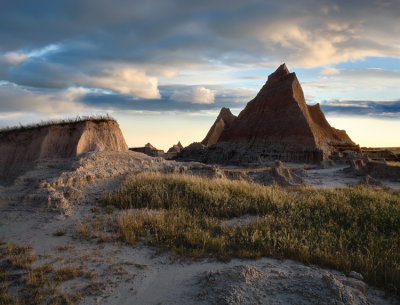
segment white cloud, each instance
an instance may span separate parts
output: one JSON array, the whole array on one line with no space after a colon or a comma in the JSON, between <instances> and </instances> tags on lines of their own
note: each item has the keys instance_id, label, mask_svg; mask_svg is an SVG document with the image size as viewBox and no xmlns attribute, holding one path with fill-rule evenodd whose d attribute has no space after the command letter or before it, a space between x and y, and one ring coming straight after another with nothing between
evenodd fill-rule
<instances>
[{"instance_id":1,"label":"white cloud","mask_svg":"<svg viewBox=\"0 0 400 305\"><path fill-rule=\"evenodd\" d=\"M31 90L12 84L8 84L0 86L0 106L1 112L16 112L20 111L27 112L35 112L50 115L60 113L77 113L88 110L90 109L77 101L81 98L88 92L84 89L80 88L71 88L54 92L40 92L36 90L31 91Z\"/></svg>"},{"instance_id":2,"label":"white cloud","mask_svg":"<svg viewBox=\"0 0 400 305\"><path fill-rule=\"evenodd\" d=\"M143 98L153 99L157 99L161 97L158 87L158 79L155 77L148 76L144 70L133 68L115 68L113 69L106 69L102 71L97 75L92 76L84 75L80 76L80 83L87 86L88 86L113 90L122 94L128 94Z\"/></svg>"},{"instance_id":3,"label":"white cloud","mask_svg":"<svg viewBox=\"0 0 400 305\"><path fill-rule=\"evenodd\" d=\"M194 86L196 87L191 87L187 89L183 89L177 90L172 94L171 99L183 102L189 102L197 104L210 104L214 103L215 95L211 90L201 86Z\"/></svg>"},{"instance_id":4,"label":"white cloud","mask_svg":"<svg viewBox=\"0 0 400 305\"><path fill-rule=\"evenodd\" d=\"M17 65L25 61L28 57L24 54L16 52L8 52L3 55L3 60L7 63L13 65Z\"/></svg>"},{"instance_id":5,"label":"white cloud","mask_svg":"<svg viewBox=\"0 0 400 305\"><path fill-rule=\"evenodd\" d=\"M323 69L320 73L322 75L335 75L340 74L340 70L337 69L332 67L327 67Z\"/></svg>"},{"instance_id":6,"label":"white cloud","mask_svg":"<svg viewBox=\"0 0 400 305\"><path fill-rule=\"evenodd\" d=\"M194 103L209 104L213 103L215 98L214 94L211 90L204 87L195 87L193 90L193 101Z\"/></svg>"}]
</instances>

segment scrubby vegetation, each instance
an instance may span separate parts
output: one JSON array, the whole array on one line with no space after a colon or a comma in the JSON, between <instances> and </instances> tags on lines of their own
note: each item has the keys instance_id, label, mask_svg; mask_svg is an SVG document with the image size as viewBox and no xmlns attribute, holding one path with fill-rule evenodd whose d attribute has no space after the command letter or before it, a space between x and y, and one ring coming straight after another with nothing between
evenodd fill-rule
<instances>
[{"instance_id":1,"label":"scrubby vegetation","mask_svg":"<svg viewBox=\"0 0 400 305\"><path fill-rule=\"evenodd\" d=\"M80 116L78 116L75 118L69 118L65 119L57 120L42 121L37 123L25 125L20 124L19 126L15 126L7 127L0 129L0 135L5 135L11 132L20 131L24 131L43 128L56 125L59 126L74 124L87 121L96 122L100 122L115 121L115 119L111 117L107 113L107 115Z\"/></svg>"},{"instance_id":2,"label":"scrubby vegetation","mask_svg":"<svg viewBox=\"0 0 400 305\"><path fill-rule=\"evenodd\" d=\"M7 244L0 242L0 305L37 305L46 304L59 305L63 304L70 305L76 304L82 298L77 294L69 294L61 291L57 288L62 282L70 280L79 276L83 276L83 272L79 269L72 266L64 267L55 271L51 265L45 265L37 267L32 266L37 259L29 246L19 246L13 243Z\"/></svg>"},{"instance_id":3,"label":"scrubby vegetation","mask_svg":"<svg viewBox=\"0 0 400 305\"><path fill-rule=\"evenodd\" d=\"M400 290L400 192L396 191L358 187L329 190L306 188L282 189L276 186L267 187L240 181L231 181L224 179L211 179L189 176L146 173L127 179L116 192L104 194L103 201L105 206L113 205L119 208L128 210L117 213L117 229L121 238L132 245L141 240L165 250L171 250L179 255L195 257L214 256L223 259L229 259L233 257L254 258L265 256L295 259L304 262L337 269L347 273L353 270L361 273L369 283L383 287L398 294ZM251 220L238 225L235 219L247 219ZM254 214L258 217L247 217Z\"/></svg>"}]
</instances>

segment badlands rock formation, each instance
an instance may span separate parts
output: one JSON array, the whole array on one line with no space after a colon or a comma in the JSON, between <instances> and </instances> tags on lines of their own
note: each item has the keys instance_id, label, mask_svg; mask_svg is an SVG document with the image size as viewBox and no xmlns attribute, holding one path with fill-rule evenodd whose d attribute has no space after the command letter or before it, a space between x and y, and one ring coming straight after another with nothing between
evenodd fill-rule
<instances>
[{"instance_id":1,"label":"badlands rock formation","mask_svg":"<svg viewBox=\"0 0 400 305\"><path fill-rule=\"evenodd\" d=\"M170 148L169 149L167 152L168 153L179 153L183 148L182 143L181 145L180 141L176 144L175 144Z\"/></svg>"},{"instance_id":2,"label":"badlands rock formation","mask_svg":"<svg viewBox=\"0 0 400 305\"><path fill-rule=\"evenodd\" d=\"M223 131L231 127L236 118L231 112L229 108L222 108L216 120L209 131L205 138L201 143L204 145L209 146L217 142L219 139Z\"/></svg>"},{"instance_id":3,"label":"badlands rock formation","mask_svg":"<svg viewBox=\"0 0 400 305\"><path fill-rule=\"evenodd\" d=\"M339 153L344 150L359 151L359 147L353 143L345 131L336 129L330 126L320 108L319 104L312 106L306 104L303 92L295 73L290 73L284 63L273 73L269 75L268 80L254 99L250 101L237 118L230 113L229 109L222 109L220 115L201 144L208 146L208 152L205 162L228 163L250 163L262 160L272 160L314 162L324 160L334 153Z\"/></svg>"},{"instance_id":4,"label":"badlands rock formation","mask_svg":"<svg viewBox=\"0 0 400 305\"><path fill-rule=\"evenodd\" d=\"M139 147L129 148L129 150L146 154L147 155L154 157L165 157L165 153L164 150L160 150L155 147L150 143L149 142L143 147Z\"/></svg>"},{"instance_id":5,"label":"badlands rock formation","mask_svg":"<svg viewBox=\"0 0 400 305\"><path fill-rule=\"evenodd\" d=\"M115 120L109 119L104 120L100 119L90 119L69 123L44 125L36 128L28 128L0 131L0 181L11 180L34 166L34 162L41 159L50 158L59 158L74 157L86 152L97 151L126 151L128 148L118 124Z\"/></svg>"}]
</instances>

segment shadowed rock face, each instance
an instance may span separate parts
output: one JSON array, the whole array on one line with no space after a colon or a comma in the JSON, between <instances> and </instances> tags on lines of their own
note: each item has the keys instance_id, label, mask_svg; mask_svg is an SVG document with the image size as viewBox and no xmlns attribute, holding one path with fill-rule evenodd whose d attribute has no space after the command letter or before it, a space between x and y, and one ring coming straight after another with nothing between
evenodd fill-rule
<instances>
[{"instance_id":1,"label":"shadowed rock face","mask_svg":"<svg viewBox=\"0 0 400 305\"><path fill-rule=\"evenodd\" d=\"M342 142L350 144L354 144L345 132L332 128L326 120L318 104L313 106L308 106L305 101L303 92L295 73L290 73L284 63L273 73L268 78L267 82L253 100L249 102L245 108L239 115L232 127L224 129L217 142L241 142L255 144L269 144L274 143L294 145L306 148L318 148L324 150L328 148L324 147L331 142Z\"/></svg>"},{"instance_id":2,"label":"shadowed rock face","mask_svg":"<svg viewBox=\"0 0 400 305\"><path fill-rule=\"evenodd\" d=\"M272 160L279 159L283 161L300 161L313 162L325 159L333 153L344 149L349 150L359 151L359 147L353 143L344 130L339 130L330 126L320 108L319 104L310 107L306 104L303 92L295 73L290 73L284 63L273 73L269 75L268 80L254 99L249 102L237 118L230 113L229 109L223 108L217 119L202 143L210 148L207 161L212 162L253 162L260 158Z\"/></svg>"}]
</instances>

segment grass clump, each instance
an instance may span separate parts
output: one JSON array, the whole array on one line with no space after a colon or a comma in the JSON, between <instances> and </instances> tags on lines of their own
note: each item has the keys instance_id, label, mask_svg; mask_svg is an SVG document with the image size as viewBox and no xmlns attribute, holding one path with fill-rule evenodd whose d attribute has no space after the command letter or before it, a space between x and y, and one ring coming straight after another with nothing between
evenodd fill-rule
<instances>
[{"instance_id":1,"label":"grass clump","mask_svg":"<svg viewBox=\"0 0 400 305\"><path fill-rule=\"evenodd\" d=\"M18 246L13 243L11 243L7 246L7 250L8 260L14 268L19 269L28 269L31 265L33 263L36 261L36 257L32 253L32 248L29 246Z\"/></svg>"},{"instance_id":2,"label":"grass clump","mask_svg":"<svg viewBox=\"0 0 400 305\"><path fill-rule=\"evenodd\" d=\"M74 279L78 277L82 277L85 273L82 269L75 266L67 266L69 267L64 267L57 270L56 275L57 278L61 281L66 281Z\"/></svg>"},{"instance_id":3,"label":"grass clump","mask_svg":"<svg viewBox=\"0 0 400 305\"><path fill-rule=\"evenodd\" d=\"M32 268L32 263L36 261L36 257L32 254L32 250L30 246L20 246L13 243L5 244L0 242L0 305L33 305L52 304L56 305L67 304L75 304L82 298L75 294L67 294L57 287L63 282L83 275L83 271L75 267L65 267L58 270L54 271L52 266L48 264L34 268ZM22 272L15 273L15 269L20 269ZM14 272L14 275L9 273Z\"/></svg>"},{"instance_id":4,"label":"grass clump","mask_svg":"<svg viewBox=\"0 0 400 305\"><path fill-rule=\"evenodd\" d=\"M328 190L305 188L282 189L276 186L267 187L240 181L230 181L223 179L211 179L188 176L147 173L128 178L115 193L105 193L103 199L105 206L112 205L124 209L134 209L117 214L117 227L121 238L132 245L143 238L150 244L180 254L194 257L215 256L224 259L235 257L256 258L262 256L270 256L295 259L304 262L337 269L347 273L353 270L362 273L368 282L385 288L398 294L400 290L400 192L359 187ZM247 216L256 215L255 220L246 222L242 225L226 225L228 219Z\"/></svg>"},{"instance_id":5,"label":"grass clump","mask_svg":"<svg viewBox=\"0 0 400 305\"><path fill-rule=\"evenodd\" d=\"M18 131L25 131L29 130L38 129L51 126L60 126L71 125L79 123L88 121L98 123L112 121L117 121L112 117L107 114L105 115L79 116L75 117L76 118L71 118L56 120L42 121L37 123L25 125L20 124L19 126L15 126L7 127L0 129L0 135L6 135L13 132Z\"/></svg>"}]
</instances>

